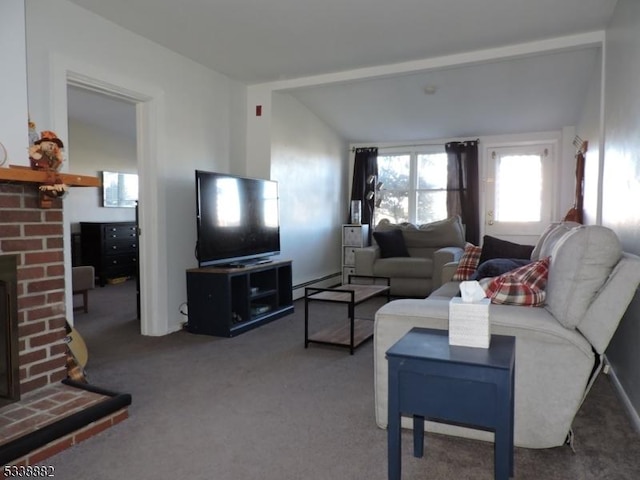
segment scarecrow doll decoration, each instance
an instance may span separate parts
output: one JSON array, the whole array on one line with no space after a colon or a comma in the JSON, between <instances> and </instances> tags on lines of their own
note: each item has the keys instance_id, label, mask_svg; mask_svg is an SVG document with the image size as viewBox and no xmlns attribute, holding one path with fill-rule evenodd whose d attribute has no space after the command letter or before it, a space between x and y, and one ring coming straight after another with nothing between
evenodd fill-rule
<instances>
[{"instance_id":1,"label":"scarecrow doll decoration","mask_svg":"<svg viewBox=\"0 0 640 480\"><path fill-rule=\"evenodd\" d=\"M39 188L40 194L40 206L43 208L50 208L52 204L52 199L61 198L68 193L68 188L57 173L61 166L64 160L63 151L64 147L63 143L53 131L42 131L39 139L32 139L33 143L29 148L29 157L32 170L47 172L47 179L45 183L41 184Z\"/></svg>"}]
</instances>

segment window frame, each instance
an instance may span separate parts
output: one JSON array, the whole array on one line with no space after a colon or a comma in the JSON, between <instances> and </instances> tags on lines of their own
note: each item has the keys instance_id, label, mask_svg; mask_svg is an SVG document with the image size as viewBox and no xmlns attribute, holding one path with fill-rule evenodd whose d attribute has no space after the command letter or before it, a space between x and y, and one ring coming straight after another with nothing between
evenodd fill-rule
<instances>
[{"instance_id":1,"label":"window frame","mask_svg":"<svg viewBox=\"0 0 640 480\"><path fill-rule=\"evenodd\" d=\"M378 157L378 161L382 157L396 157L409 155L409 170L408 189L404 190L397 189L391 190L382 186L382 192L390 192L407 193L408 206L407 204L408 216L407 222L417 224L418 212L418 194L422 192L446 192L446 182L443 188L418 188L418 157L421 155L444 154L446 158L446 153L443 145L428 145L416 147L400 147L391 149L387 149L383 152L379 152ZM380 176L380 163L378 163L378 178L384 185L384 178ZM374 208L374 224L377 224L378 218ZM442 219L446 219L446 212L445 215Z\"/></svg>"}]
</instances>

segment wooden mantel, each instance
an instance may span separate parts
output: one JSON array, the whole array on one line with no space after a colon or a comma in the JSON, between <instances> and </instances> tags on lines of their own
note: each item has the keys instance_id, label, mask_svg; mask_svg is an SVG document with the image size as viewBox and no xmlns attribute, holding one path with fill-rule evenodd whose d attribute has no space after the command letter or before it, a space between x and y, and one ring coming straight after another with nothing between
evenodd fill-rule
<instances>
[{"instance_id":1,"label":"wooden mantel","mask_svg":"<svg viewBox=\"0 0 640 480\"><path fill-rule=\"evenodd\" d=\"M0 167L0 181L21 182L42 184L47 182L48 178L48 172L30 169L32 168L25 166L10 165L9 168ZM97 177L67 173L56 173L67 186L86 187L97 187L101 186L100 179Z\"/></svg>"}]
</instances>

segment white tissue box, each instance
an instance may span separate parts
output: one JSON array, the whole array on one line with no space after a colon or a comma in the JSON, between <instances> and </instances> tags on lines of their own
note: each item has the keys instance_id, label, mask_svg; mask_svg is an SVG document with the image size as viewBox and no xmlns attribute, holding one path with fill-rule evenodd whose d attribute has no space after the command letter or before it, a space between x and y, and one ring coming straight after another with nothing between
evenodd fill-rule
<instances>
[{"instance_id":1,"label":"white tissue box","mask_svg":"<svg viewBox=\"0 0 640 480\"><path fill-rule=\"evenodd\" d=\"M490 343L489 310L490 299L486 298L476 302L465 302L459 297L455 297L450 300L449 307L449 344L452 345L484 348L488 348Z\"/></svg>"}]
</instances>

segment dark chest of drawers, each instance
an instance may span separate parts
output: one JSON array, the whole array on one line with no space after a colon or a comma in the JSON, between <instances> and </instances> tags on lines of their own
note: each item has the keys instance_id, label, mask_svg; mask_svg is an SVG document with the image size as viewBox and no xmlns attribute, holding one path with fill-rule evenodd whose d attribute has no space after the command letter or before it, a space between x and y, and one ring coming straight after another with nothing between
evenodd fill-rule
<instances>
[{"instance_id":1,"label":"dark chest of drawers","mask_svg":"<svg viewBox=\"0 0 640 480\"><path fill-rule=\"evenodd\" d=\"M81 234L81 256L83 265L93 265L101 286L105 285L108 279L137 275L138 261L138 238L136 222L111 222L107 223L95 222L80 222Z\"/></svg>"}]
</instances>

